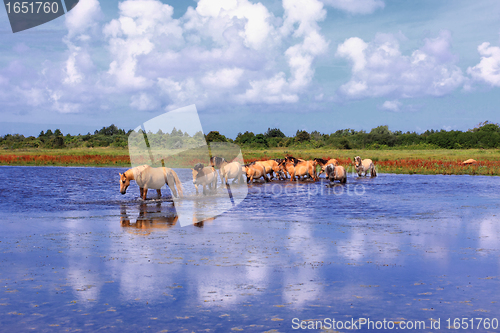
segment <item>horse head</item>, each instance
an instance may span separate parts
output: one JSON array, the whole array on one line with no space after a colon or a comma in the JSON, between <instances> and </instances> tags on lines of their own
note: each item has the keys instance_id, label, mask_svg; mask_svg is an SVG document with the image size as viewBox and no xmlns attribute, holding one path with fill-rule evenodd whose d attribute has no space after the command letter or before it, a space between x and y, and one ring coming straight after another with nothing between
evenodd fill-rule
<instances>
[{"instance_id":1,"label":"horse head","mask_svg":"<svg viewBox=\"0 0 500 333\"><path fill-rule=\"evenodd\" d=\"M204 168L204 164L202 163L198 163L194 166L194 170L196 170L198 172Z\"/></svg>"},{"instance_id":2,"label":"horse head","mask_svg":"<svg viewBox=\"0 0 500 333\"><path fill-rule=\"evenodd\" d=\"M328 161L324 159L320 158L314 158L313 160L322 166L326 164Z\"/></svg>"},{"instance_id":3,"label":"horse head","mask_svg":"<svg viewBox=\"0 0 500 333\"><path fill-rule=\"evenodd\" d=\"M130 180L128 178L125 174L119 173L120 179L120 193L124 195L125 194L127 189L130 184Z\"/></svg>"}]
</instances>

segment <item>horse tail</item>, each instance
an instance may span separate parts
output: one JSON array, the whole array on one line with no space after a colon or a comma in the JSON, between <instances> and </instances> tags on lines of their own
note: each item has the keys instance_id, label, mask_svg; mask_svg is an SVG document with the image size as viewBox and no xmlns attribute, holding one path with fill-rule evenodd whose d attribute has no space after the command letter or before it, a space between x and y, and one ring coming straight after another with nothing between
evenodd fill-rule
<instances>
[{"instance_id":1,"label":"horse tail","mask_svg":"<svg viewBox=\"0 0 500 333\"><path fill-rule=\"evenodd\" d=\"M180 180L175 172L176 171L171 170L172 176L173 174L175 184L177 187L179 194L180 198L181 197L183 196L183 191L182 184Z\"/></svg>"}]
</instances>

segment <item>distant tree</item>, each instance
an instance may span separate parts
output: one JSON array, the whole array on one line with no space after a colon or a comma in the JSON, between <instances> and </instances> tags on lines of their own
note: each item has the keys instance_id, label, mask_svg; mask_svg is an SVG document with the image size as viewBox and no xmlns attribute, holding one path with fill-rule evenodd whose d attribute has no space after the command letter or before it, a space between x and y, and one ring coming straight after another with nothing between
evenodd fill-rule
<instances>
[{"instance_id":1,"label":"distant tree","mask_svg":"<svg viewBox=\"0 0 500 333\"><path fill-rule=\"evenodd\" d=\"M344 129L340 130L337 130L334 134L334 136L346 136L355 135L357 132L353 129Z\"/></svg>"},{"instance_id":2,"label":"distant tree","mask_svg":"<svg viewBox=\"0 0 500 333\"><path fill-rule=\"evenodd\" d=\"M242 134L241 132L239 133L238 134L235 140L235 142L239 143L240 144L248 144L252 142L255 136L256 135L252 132L246 131L246 132Z\"/></svg>"},{"instance_id":3,"label":"distant tree","mask_svg":"<svg viewBox=\"0 0 500 333\"><path fill-rule=\"evenodd\" d=\"M198 133L197 131L193 137L194 138L200 140L200 139L204 139L204 135L202 131L198 131Z\"/></svg>"},{"instance_id":4,"label":"distant tree","mask_svg":"<svg viewBox=\"0 0 500 333\"><path fill-rule=\"evenodd\" d=\"M489 133L496 132L500 132L500 128L498 124L494 124L490 123L479 128L479 132L491 132Z\"/></svg>"},{"instance_id":5,"label":"distant tree","mask_svg":"<svg viewBox=\"0 0 500 333\"><path fill-rule=\"evenodd\" d=\"M96 133L94 134L98 134L108 136L117 135L122 133L124 131L119 130L118 127L113 124L108 127L104 127Z\"/></svg>"},{"instance_id":6,"label":"distant tree","mask_svg":"<svg viewBox=\"0 0 500 333\"><path fill-rule=\"evenodd\" d=\"M53 131L52 133L51 129L48 129L45 134L45 137L49 137L53 135Z\"/></svg>"},{"instance_id":7,"label":"distant tree","mask_svg":"<svg viewBox=\"0 0 500 333\"><path fill-rule=\"evenodd\" d=\"M227 142L227 140L225 136L220 134L218 131L212 131L207 134L206 139L207 143L212 142Z\"/></svg>"},{"instance_id":8,"label":"distant tree","mask_svg":"<svg viewBox=\"0 0 500 333\"><path fill-rule=\"evenodd\" d=\"M339 148L342 149L351 149L351 145L348 139L346 138L341 138L339 142Z\"/></svg>"},{"instance_id":9,"label":"distant tree","mask_svg":"<svg viewBox=\"0 0 500 333\"><path fill-rule=\"evenodd\" d=\"M382 125L372 129L370 132L370 134L374 134L385 135L391 134L390 130L389 130L387 125Z\"/></svg>"},{"instance_id":10,"label":"distant tree","mask_svg":"<svg viewBox=\"0 0 500 333\"><path fill-rule=\"evenodd\" d=\"M63 136L56 136L51 140L51 144L53 148L63 148L64 146L64 140Z\"/></svg>"},{"instance_id":11,"label":"distant tree","mask_svg":"<svg viewBox=\"0 0 500 333\"><path fill-rule=\"evenodd\" d=\"M301 142L310 141L310 136L308 132L303 130L304 131L301 131L297 130L296 134L295 139L297 142Z\"/></svg>"},{"instance_id":12,"label":"distant tree","mask_svg":"<svg viewBox=\"0 0 500 333\"><path fill-rule=\"evenodd\" d=\"M320 140L322 137L321 133L317 131L315 131L311 132L311 138L313 138L315 140Z\"/></svg>"},{"instance_id":13,"label":"distant tree","mask_svg":"<svg viewBox=\"0 0 500 333\"><path fill-rule=\"evenodd\" d=\"M268 143L266 139L265 135L261 134L257 134L253 140L252 141L253 144L256 145L263 147L268 147Z\"/></svg>"},{"instance_id":14,"label":"distant tree","mask_svg":"<svg viewBox=\"0 0 500 333\"><path fill-rule=\"evenodd\" d=\"M282 138L286 137L284 133L279 129L275 128L271 129L272 128L268 128L268 129L264 135L267 138L275 137L278 138Z\"/></svg>"},{"instance_id":15,"label":"distant tree","mask_svg":"<svg viewBox=\"0 0 500 333\"><path fill-rule=\"evenodd\" d=\"M62 131L61 133L60 129L56 129L54 132L54 135L57 136L63 136Z\"/></svg>"},{"instance_id":16,"label":"distant tree","mask_svg":"<svg viewBox=\"0 0 500 333\"><path fill-rule=\"evenodd\" d=\"M488 121L481 122L472 129L469 129L468 132L477 132L481 131L490 132L498 131L499 127L500 129L499 124L493 123L487 120Z\"/></svg>"}]
</instances>

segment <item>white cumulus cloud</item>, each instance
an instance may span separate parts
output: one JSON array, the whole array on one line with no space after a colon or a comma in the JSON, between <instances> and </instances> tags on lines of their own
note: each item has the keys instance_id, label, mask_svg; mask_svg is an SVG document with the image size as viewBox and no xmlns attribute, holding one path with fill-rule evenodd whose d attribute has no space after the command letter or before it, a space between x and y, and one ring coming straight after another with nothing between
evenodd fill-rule
<instances>
[{"instance_id":1,"label":"white cumulus cloud","mask_svg":"<svg viewBox=\"0 0 500 333\"><path fill-rule=\"evenodd\" d=\"M486 82L492 86L500 87L500 47L490 46L490 43L485 42L478 46L478 51L481 56L481 61L476 65L467 69L467 73L472 76L474 80Z\"/></svg>"},{"instance_id":2,"label":"white cumulus cloud","mask_svg":"<svg viewBox=\"0 0 500 333\"><path fill-rule=\"evenodd\" d=\"M403 55L400 50L398 38L391 34L378 34L373 41L368 43L357 37L349 38L337 48L337 56L350 60L352 68L352 74L350 80L339 88L339 94L348 98L360 98L386 96L393 96L404 98L429 95L434 96L442 96L450 93L462 85L465 80L462 71L455 63L459 60L451 52L451 33L443 31L435 38L424 39L424 45L409 55Z\"/></svg>"},{"instance_id":3,"label":"white cumulus cloud","mask_svg":"<svg viewBox=\"0 0 500 333\"><path fill-rule=\"evenodd\" d=\"M78 34L82 34L86 32L90 29L96 29L98 26L97 20L99 20L102 15L100 5L98 0L81 0L76 7L66 14L65 19L65 23L68 30L68 34L70 38L71 38Z\"/></svg>"},{"instance_id":4,"label":"white cumulus cloud","mask_svg":"<svg viewBox=\"0 0 500 333\"><path fill-rule=\"evenodd\" d=\"M345 11L351 14L372 14L375 10L385 8L385 3L380 0L322 0L325 4L333 7L340 10Z\"/></svg>"},{"instance_id":5,"label":"white cumulus cloud","mask_svg":"<svg viewBox=\"0 0 500 333\"><path fill-rule=\"evenodd\" d=\"M130 106L140 111L149 111L157 109L159 107L159 103L151 96L148 94L144 93L140 93L140 94L132 96Z\"/></svg>"},{"instance_id":6,"label":"white cumulus cloud","mask_svg":"<svg viewBox=\"0 0 500 333\"><path fill-rule=\"evenodd\" d=\"M390 111L395 112L399 112L402 105L402 103L397 100L394 100L390 101L386 101L382 104L381 108Z\"/></svg>"},{"instance_id":7,"label":"white cumulus cloud","mask_svg":"<svg viewBox=\"0 0 500 333\"><path fill-rule=\"evenodd\" d=\"M288 104L306 100L314 100L322 92L314 87L315 61L328 51L329 43L322 33L319 23L327 17L324 5L320 0L283 0L283 17L276 17L262 2L246 0L200 0L179 18L173 18L173 7L158 0L126 0L118 3L118 16L105 22L98 0L83 0L66 16L65 25L68 31L63 41L67 48L62 59L46 61L37 68L25 68L23 61L12 61L11 65L0 73L9 83L10 92L4 96L21 95L13 89L23 82L22 90L31 92L27 98L18 98L26 105L36 105L42 109L65 113L72 113L96 110L115 110L111 105L144 111L159 109L169 110L195 103L199 108L246 104ZM34 72L40 73L36 79L22 80L23 75L33 76ZM24 52L25 47L19 46L16 52Z\"/></svg>"}]
</instances>

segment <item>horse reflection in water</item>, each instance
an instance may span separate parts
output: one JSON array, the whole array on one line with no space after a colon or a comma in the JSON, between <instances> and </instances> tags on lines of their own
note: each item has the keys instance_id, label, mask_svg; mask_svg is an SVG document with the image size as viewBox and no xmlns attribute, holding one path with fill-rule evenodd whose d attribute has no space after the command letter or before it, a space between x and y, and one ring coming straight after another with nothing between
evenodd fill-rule
<instances>
[{"instance_id":1,"label":"horse reflection in water","mask_svg":"<svg viewBox=\"0 0 500 333\"><path fill-rule=\"evenodd\" d=\"M176 225L178 217L174 209L171 208L162 210L161 202L153 206L141 203L139 209L139 215L138 215L135 223L131 223L130 217L127 213L127 207L124 205L121 206L121 213L120 222L122 227L129 228L132 233L137 233L146 235L150 234L153 229L169 229Z\"/></svg>"},{"instance_id":2,"label":"horse reflection in water","mask_svg":"<svg viewBox=\"0 0 500 333\"><path fill-rule=\"evenodd\" d=\"M161 203L157 203L153 206L142 202L139 207L139 214L134 223L131 223L131 219L127 211L127 205L121 205L120 212L121 210L120 223L123 228L128 228L128 231L136 234L147 235L156 230L166 230L175 226L178 220L178 216L176 213L175 208L171 207L166 207L162 209ZM197 227L204 227L205 223L206 222L215 220L215 217L207 218L200 221L199 216L195 210L193 213L193 225Z\"/></svg>"}]
</instances>

